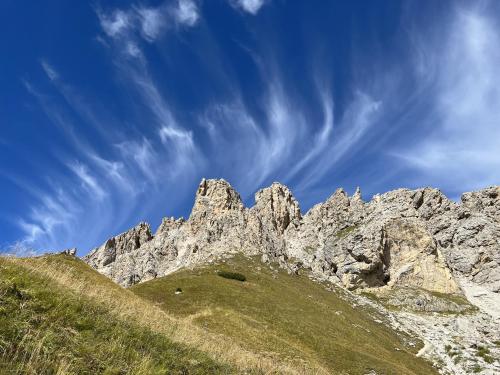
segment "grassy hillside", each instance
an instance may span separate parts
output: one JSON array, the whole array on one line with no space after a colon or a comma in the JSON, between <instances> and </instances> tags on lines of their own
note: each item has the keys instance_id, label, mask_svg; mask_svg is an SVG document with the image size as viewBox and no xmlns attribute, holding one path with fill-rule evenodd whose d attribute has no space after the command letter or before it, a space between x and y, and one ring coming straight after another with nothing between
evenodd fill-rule
<instances>
[{"instance_id":1,"label":"grassy hillside","mask_svg":"<svg viewBox=\"0 0 500 375\"><path fill-rule=\"evenodd\" d=\"M399 336L385 325L372 319L364 306L353 307L337 294L303 276L291 276L279 270L273 270L252 258L237 257L220 264L192 270L182 270L171 275L134 286L130 290L140 296L151 301L168 313L202 328L208 333L218 333L230 338L231 343L251 350L276 361L287 359L299 372L306 373L366 374L373 370L378 374L432 374L437 372L429 363L415 356L419 343L410 344L411 338ZM246 281L225 277L232 273L243 274Z\"/></svg>"},{"instance_id":2,"label":"grassy hillside","mask_svg":"<svg viewBox=\"0 0 500 375\"><path fill-rule=\"evenodd\" d=\"M0 374L197 374L231 373L264 374L298 373L297 369L284 360L271 360L266 356L236 344L229 338L221 334L208 332L187 319L179 319L167 313L152 303L121 287L97 272L76 257L61 255L52 255L33 258L12 258L0 257Z\"/></svg>"},{"instance_id":3,"label":"grassy hillside","mask_svg":"<svg viewBox=\"0 0 500 375\"><path fill-rule=\"evenodd\" d=\"M57 256L51 258L26 260L6 258L0 258L0 373L5 374L161 374L171 373L184 374L229 373L231 369L211 359L205 354L173 341L166 336L129 319L123 319L105 304L83 293L79 293L54 280L34 271L33 266L39 263L57 265L62 269L70 267L88 277L90 281L111 288L119 293L120 289L97 275L84 264L73 257ZM78 285L78 278L73 281Z\"/></svg>"}]
</instances>

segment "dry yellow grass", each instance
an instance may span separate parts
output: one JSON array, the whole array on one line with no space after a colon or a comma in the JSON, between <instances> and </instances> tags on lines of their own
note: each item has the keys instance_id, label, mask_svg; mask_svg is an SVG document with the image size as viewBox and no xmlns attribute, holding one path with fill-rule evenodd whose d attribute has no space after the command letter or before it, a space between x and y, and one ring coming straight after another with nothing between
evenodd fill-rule
<instances>
[{"instance_id":1,"label":"dry yellow grass","mask_svg":"<svg viewBox=\"0 0 500 375\"><path fill-rule=\"evenodd\" d=\"M212 359L205 353L183 344L173 342L168 336L128 319L124 319L96 299L74 291L37 272L14 261L0 257L0 374L23 375L61 374L101 374L112 375L125 374L136 375L167 374L227 374L237 372L235 368Z\"/></svg>"},{"instance_id":2,"label":"dry yellow grass","mask_svg":"<svg viewBox=\"0 0 500 375\"><path fill-rule=\"evenodd\" d=\"M154 331L165 335L171 340L205 352L216 361L227 363L235 367L241 373L286 374L325 374L330 373L317 364L290 359L285 361L277 353L261 352L254 352L244 348L234 342L230 337L210 332L193 324L190 319L177 318L168 314L150 302L119 286L93 270L83 262L75 258L62 255L52 255L32 258L8 258L8 260L36 274L50 279L63 287L101 303L119 317L146 327ZM64 374L67 364L61 363L59 374Z\"/></svg>"}]
</instances>

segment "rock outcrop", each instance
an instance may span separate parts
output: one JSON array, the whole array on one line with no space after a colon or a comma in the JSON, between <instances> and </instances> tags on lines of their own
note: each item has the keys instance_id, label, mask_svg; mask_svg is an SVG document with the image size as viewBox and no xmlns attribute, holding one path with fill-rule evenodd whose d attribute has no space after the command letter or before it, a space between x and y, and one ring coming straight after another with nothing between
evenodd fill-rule
<instances>
[{"instance_id":1,"label":"rock outcrop","mask_svg":"<svg viewBox=\"0 0 500 375\"><path fill-rule=\"evenodd\" d=\"M251 255L261 255L264 261L274 261L294 272L301 269L309 269L316 277L330 280L350 289L360 288L401 286L445 293L460 293L455 277L462 277L496 292L500 292L500 187L491 187L477 192L465 193L460 204L451 201L438 190L430 188L412 190L400 189L376 196L369 202L363 202L359 188L351 198L340 188L328 200L315 206L302 216L299 205L287 187L276 182L255 194L255 206L246 208L237 192L225 180L202 180L197 191L194 206L188 220L165 218L154 235L147 224L143 223L122 234L110 239L84 257L85 262L124 286L166 275L182 267L190 267L239 252Z\"/></svg>"},{"instance_id":2,"label":"rock outcrop","mask_svg":"<svg viewBox=\"0 0 500 375\"><path fill-rule=\"evenodd\" d=\"M75 248L70 248L66 249L62 251L61 250L61 254L72 256L76 256L77 252L77 249Z\"/></svg>"},{"instance_id":3,"label":"rock outcrop","mask_svg":"<svg viewBox=\"0 0 500 375\"><path fill-rule=\"evenodd\" d=\"M126 265L124 259L135 258L135 255L139 254L141 246L147 243L153 238L149 224L140 222L137 226L123 233L109 239L101 246L91 251L84 259L91 266L110 278L123 285L131 285L143 279L134 272L128 272L124 279L122 270ZM127 271L133 271L128 266ZM116 266L123 263L121 267Z\"/></svg>"}]
</instances>

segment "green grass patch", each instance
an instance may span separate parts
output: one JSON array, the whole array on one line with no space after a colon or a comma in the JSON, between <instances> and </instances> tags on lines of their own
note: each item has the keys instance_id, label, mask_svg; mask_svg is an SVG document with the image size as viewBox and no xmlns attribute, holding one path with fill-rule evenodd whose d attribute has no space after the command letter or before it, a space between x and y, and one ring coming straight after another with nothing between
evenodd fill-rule
<instances>
[{"instance_id":1,"label":"green grass patch","mask_svg":"<svg viewBox=\"0 0 500 375\"><path fill-rule=\"evenodd\" d=\"M184 374L230 373L229 368L215 362L202 353L180 344L172 342L165 336L118 317L106 307L92 299L72 291L23 267L20 261L0 257L0 373L7 374ZM60 256L49 261L60 262L80 262ZM81 262L82 273L93 271Z\"/></svg>"},{"instance_id":2,"label":"green grass patch","mask_svg":"<svg viewBox=\"0 0 500 375\"><path fill-rule=\"evenodd\" d=\"M473 373L480 373L482 371L482 367L480 365L476 364L472 369Z\"/></svg>"},{"instance_id":3,"label":"green grass patch","mask_svg":"<svg viewBox=\"0 0 500 375\"><path fill-rule=\"evenodd\" d=\"M473 305L467 300L465 296L460 295L456 294L442 293L434 291L428 291L430 294L438 298L450 301L458 305L465 306L468 308L468 312L478 311L477 307Z\"/></svg>"},{"instance_id":4,"label":"green grass patch","mask_svg":"<svg viewBox=\"0 0 500 375\"><path fill-rule=\"evenodd\" d=\"M456 315L473 313L477 311L477 307L469 303L465 297L459 295L440 293L417 288L407 287L400 287L377 292L369 291L362 291L360 294L379 304L383 305L387 309L393 311L398 311L407 310L418 313L439 313L445 315Z\"/></svg>"},{"instance_id":5,"label":"green grass patch","mask_svg":"<svg viewBox=\"0 0 500 375\"><path fill-rule=\"evenodd\" d=\"M479 357L483 358L484 361L488 363L493 363L495 358L491 357L489 348L484 346L478 346L477 349L476 353Z\"/></svg>"},{"instance_id":6,"label":"green grass patch","mask_svg":"<svg viewBox=\"0 0 500 375\"><path fill-rule=\"evenodd\" d=\"M371 316L376 311L360 306L354 307L334 291L326 290L327 285L319 284L302 275L289 275L283 270L273 270L255 258L238 256L219 264L210 265L192 270L184 269L168 276L132 286L130 290L143 298L153 302L170 314L191 320L211 332L224 334L237 344L253 351L294 363L301 373L317 373L316 368L332 374L365 374L371 371L382 374L437 374L436 369L424 359L415 356L421 343L401 334L397 334L388 326L375 321ZM243 283L229 282L214 272L222 267L247 276L247 281ZM175 297L171 291L177 287L182 287L184 293ZM408 340L413 340L415 347L408 345Z\"/></svg>"},{"instance_id":7,"label":"green grass patch","mask_svg":"<svg viewBox=\"0 0 500 375\"><path fill-rule=\"evenodd\" d=\"M335 236L339 239L344 238L352 232L357 228L357 225L353 225L342 229L335 233Z\"/></svg>"}]
</instances>

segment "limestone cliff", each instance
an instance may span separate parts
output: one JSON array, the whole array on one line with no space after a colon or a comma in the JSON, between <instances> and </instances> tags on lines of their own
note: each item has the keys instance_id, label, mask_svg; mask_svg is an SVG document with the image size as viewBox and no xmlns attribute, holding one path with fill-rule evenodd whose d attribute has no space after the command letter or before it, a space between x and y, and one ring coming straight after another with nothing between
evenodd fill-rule
<instances>
[{"instance_id":1,"label":"limestone cliff","mask_svg":"<svg viewBox=\"0 0 500 375\"><path fill-rule=\"evenodd\" d=\"M459 291L455 276L464 277L493 291L500 292L500 187L492 187L476 192L464 194L460 204L451 201L438 190L430 188L412 190L400 189L376 196L369 202L363 202L359 188L351 198L340 188L326 201L313 207L303 216L297 202L287 187L277 183L256 193L254 207L246 208L237 192L225 180L207 180L203 179L197 191L194 206L188 220L165 218L154 235L147 224L142 223L128 231L110 239L84 257L85 261L99 271L125 286L166 275L182 267L190 267L239 252L251 255L261 255L264 261L274 261L294 272L304 268L311 270L316 277L330 280L351 289L368 287L397 286L415 287L439 292L454 293Z\"/></svg>"}]
</instances>

